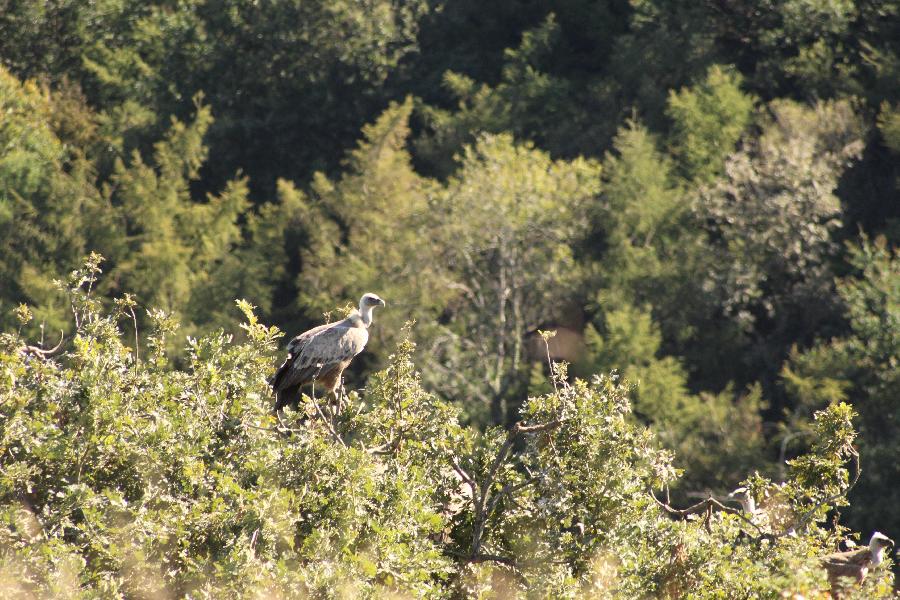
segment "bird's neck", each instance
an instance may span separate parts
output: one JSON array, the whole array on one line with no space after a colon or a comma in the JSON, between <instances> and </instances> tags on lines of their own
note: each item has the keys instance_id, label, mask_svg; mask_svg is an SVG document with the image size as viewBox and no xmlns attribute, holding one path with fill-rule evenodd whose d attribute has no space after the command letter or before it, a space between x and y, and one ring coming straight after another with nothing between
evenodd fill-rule
<instances>
[{"instance_id":1,"label":"bird's neck","mask_svg":"<svg viewBox=\"0 0 900 600\"><path fill-rule=\"evenodd\" d=\"M359 311L359 315L363 326L367 328L371 325L373 316L373 306L360 306Z\"/></svg>"},{"instance_id":2,"label":"bird's neck","mask_svg":"<svg viewBox=\"0 0 900 600\"><path fill-rule=\"evenodd\" d=\"M754 499L748 495L740 501L745 512L752 514L756 512L756 507Z\"/></svg>"},{"instance_id":3,"label":"bird's neck","mask_svg":"<svg viewBox=\"0 0 900 600\"><path fill-rule=\"evenodd\" d=\"M885 547L880 545L877 549L870 547L870 551L872 556L872 565L879 565L883 561L884 557Z\"/></svg>"}]
</instances>

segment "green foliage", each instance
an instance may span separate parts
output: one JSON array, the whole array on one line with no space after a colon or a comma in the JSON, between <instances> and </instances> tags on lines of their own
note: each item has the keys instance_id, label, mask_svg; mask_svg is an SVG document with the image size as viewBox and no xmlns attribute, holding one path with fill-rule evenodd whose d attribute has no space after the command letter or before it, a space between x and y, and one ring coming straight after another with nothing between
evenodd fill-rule
<instances>
[{"instance_id":1,"label":"green foliage","mask_svg":"<svg viewBox=\"0 0 900 600\"><path fill-rule=\"evenodd\" d=\"M535 1L335 0L23 1L0 3L0 329L6 332L13 402L52 402L52 419L24 407L14 418L22 447L43 453L15 463L33 471L73 486L64 465L80 464L90 492L54 487L33 506L19 486L7 521L28 532L50 516L54 533L27 560L43 583L35 595L144 596L164 587L173 594L246 595L254 576L260 594L467 596L682 595L816 593L825 585L812 557L844 535L840 525L747 542L755 526L731 514L670 523L627 494L616 500L643 535L640 547L592 501L608 493L567 454L558 464L543 444L581 451L609 435L630 438L633 448L603 446L607 455L582 455L598 468L632 468L645 486L642 455L685 471L670 485L677 501L746 480L759 496L819 519L845 490L846 444L826 448L817 439L847 440L842 401L858 410L863 473L846 512L863 533L900 527L896 489L896 247L899 240L900 3L829 0L694 2L595 0ZM356 408L323 420L311 399L302 404L305 427L272 423L264 416L263 349L249 349L257 319L232 300L247 297L264 320L293 335L372 290L389 301L348 377ZM611 420L518 431L492 476L490 466L524 412L543 406L588 406ZM191 486L154 473L139 457L177 466L176 453L191 457ZM230 441L260 465L269 488L246 480L235 459L218 454ZM564 377L560 357L582 378L617 368L626 383L582 385ZM593 525L563 513L598 519L625 557L579 534ZM602 406L628 384L635 412L622 417ZM221 425L234 417L214 387L227 378L242 425ZM250 325L236 343L222 336L242 309ZM586 485L545 489L555 468ZM482 551L515 561L470 557L478 527ZM151 412L168 428L158 435L142 428ZM453 456L475 472L468 483L450 463ZM857 592L877 596L887 580L877 578ZM403 324L414 320L418 346L409 346ZM329 483L324 492L306 484L314 471ZM64 358L48 360L60 329Z\"/></svg>"},{"instance_id":2,"label":"green foliage","mask_svg":"<svg viewBox=\"0 0 900 600\"><path fill-rule=\"evenodd\" d=\"M479 132L508 132L520 138L533 139L542 145L569 150L578 143L571 138L579 139L587 133L579 130L578 117L569 97L576 92L566 81L547 72L542 67L548 60L559 37L559 27L552 12L540 25L523 33L520 46L504 50L500 82L495 86L479 84L464 74L446 71L442 83L456 103L456 112L425 105L421 112L428 126L427 134L417 140L416 151L438 174L445 175L453 170L454 164L450 159L465 145L472 143Z\"/></svg>"},{"instance_id":3,"label":"green foliage","mask_svg":"<svg viewBox=\"0 0 900 600\"><path fill-rule=\"evenodd\" d=\"M374 123L363 128L364 138L348 156L347 171L337 183L320 173L315 176L310 199L303 198L304 232L309 241L302 253L304 268L298 283L301 303L318 313L333 309L336 299L356 300L366 290L376 290L391 303L392 311L383 315L385 336L399 330L406 319L431 322L447 294L442 266L433 253L434 247L421 244L421 238L434 238L437 224L431 217L429 203L437 188L435 183L413 172L405 145L409 133L408 121L412 108L411 98L402 103L391 105ZM386 343L393 344L396 339L386 338Z\"/></svg>"},{"instance_id":4,"label":"green foliage","mask_svg":"<svg viewBox=\"0 0 900 600\"><path fill-rule=\"evenodd\" d=\"M687 473L679 488L687 489L713 482L722 493L733 488L741 478L740 471L762 466L766 443L763 434L760 412L764 405L759 387L754 388L742 395L736 395L730 388L718 394L706 393L695 395L688 392L686 371L680 361L670 356L660 356L661 335L649 312L626 306L605 312L603 334L589 324L585 332L586 356L578 370L583 373L600 372L617 369L632 386L634 412L641 421L651 425L660 443L675 452L677 465Z\"/></svg>"},{"instance_id":5,"label":"green foliage","mask_svg":"<svg viewBox=\"0 0 900 600\"><path fill-rule=\"evenodd\" d=\"M40 594L62 584L59 594L73 594L80 588L100 595L178 593L211 597L220 594L310 593L354 585L362 595L397 588L419 595L431 591L449 566L428 536L442 525L431 495L441 447L429 441L433 437L452 441L453 412L421 391L410 369L408 344L383 376L372 381L366 394L367 412L351 416L352 427L364 436L347 446L332 443L325 428L311 426L286 437L272 426L266 375L278 331L260 324L245 301L245 341L237 343L221 332L190 341L185 371L172 371L158 355L142 361L122 343L117 324L126 314L99 314L85 293L72 288L81 324L63 365L29 358L17 351L18 338L4 337L2 406L4 467L2 486L4 571L21 570L23 577L13 589ZM391 431L398 436L398 447L381 459L361 446ZM159 330L148 334L160 353L166 345Z\"/></svg>"},{"instance_id":6,"label":"green foliage","mask_svg":"<svg viewBox=\"0 0 900 600\"><path fill-rule=\"evenodd\" d=\"M894 391L900 383L900 369L896 360L900 353L900 262L882 237L874 241L864 240L862 244L851 249L852 262L859 275L838 280L838 290L848 309L850 332L843 337L821 342L805 353L794 352L784 372L785 380L794 398L808 411L824 405L846 400L851 403L860 415L860 452L869 470L853 497L866 506L861 510L850 509L852 522L858 526L892 528L899 522L890 507L894 500L891 492L886 492L884 485L898 474L896 462L887 458L897 453L897 432L896 427L898 408Z\"/></svg>"},{"instance_id":7,"label":"green foliage","mask_svg":"<svg viewBox=\"0 0 900 600\"><path fill-rule=\"evenodd\" d=\"M38 321L57 331L64 326L67 312L52 283L80 260L89 244L99 244L110 218L104 213L105 203L92 185L92 166L74 149L67 146L54 129L53 124L65 122L64 116L54 114L55 107L46 91L33 82L22 83L0 67L0 111L4 115L0 127L0 236L3 240L0 255L0 278L3 282L3 297L0 304L4 314L0 322L7 324L9 307L22 301L34 305Z\"/></svg>"},{"instance_id":8,"label":"green foliage","mask_svg":"<svg viewBox=\"0 0 900 600\"><path fill-rule=\"evenodd\" d=\"M803 312L809 321L819 317L824 308L820 299L828 296L832 278L828 263L836 248L830 232L840 225L841 205L835 194L839 175L861 150L861 125L848 103L821 103L812 108L778 101L768 107L773 114L756 142L729 157L724 178L702 192L697 208L699 215L713 224L711 234L721 241L720 248L725 257L710 283L723 295L724 309L743 327L752 327L755 319L779 319ZM810 311L814 299L818 300L819 310Z\"/></svg>"},{"instance_id":9,"label":"green foliage","mask_svg":"<svg viewBox=\"0 0 900 600\"><path fill-rule=\"evenodd\" d=\"M6 72L1 72L2 96L7 116L1 129L6 137L0 168L3 177L0 216L5 246L0 263L5 283L0 307L23 301L35 307L34 329L41 325L50 331L66 328L67 309L54 284L92 248L102 251L110 260L110 274L98 291L108 295L123 287L132 290L140 305L160 307L191 327L209 329L233 320L229 299L245 293L270 313L274 308L274 292L284 279L286 211L293 209L290 204L272 204L250 211L248 181L244 176L230 181L220 194L207 194L204 202L196 202L192 190L208 157L204 137L212 121L211 109L196 98L197 115L187 123L173 119L169 130L153 147L151 160L135 149L128 158L117 156L125 147L121 130L110 133L109 128L121 127L92 112L75 90L67 88L51 94L31 82L20 83Z\"/></svg>"},{"instance_id":10,"label":"green foliage","mask_svg":"<svg viewBox=\"0 0 900 600\"><path fill-rule=\"evenodd\" d=\"M450 266L452 283L457 293L448 329L452 337L434 346L435 353L448 368L446 375L436 373L436 384L451 397L474 397L489 405L493 422L512 421L517 407L507 399L515 391L526 360L525 336L547 321L561 318L583 275L575 261L575 249L585 234L589 207L599 189L599 164L588 160L555 161L529 144L515 145L510 136L485 136L464 152L459 173L451 179L432 212L439 220L440 259Z\"/></svg>"},{"instance_id":11,"label":"green foliage","mask_svg":"<svg viewBox=\"0 0 900 600\"><path fill-rule=\"evenodd\" d=\"M245 180L232 181L219 196L208 195L206 203L194 203L188 191L206 157L203 137L212 120L209 108L198 104L197 116L191 124L185 124L174 120L164 139L154 145L153 164L147 164L137 151L133 152L129 165L117 160L108 191L111 203L118 208L124 226L123 245L113 256L116 264L111 274L117 285L133 290L141 302L161 308L181 319L195 289L204 289L216 273L218 264L242 238L237 220L247 209L247 186Z\"/></svg>"},{"instance_id":12,"label":"green foliage","mask_svg":"<svg viewBox=\"0 0 900 600\"><path fill-rule=\"evenodd\" d=\"M6 594L69 597L173 595L177 596L456 597L624 597L647 592L674 598L690 585L692 598L733 594L769 595L784 589L809 595L828 589L817 559L834 541L819 525L829 507L841 503L848 486L847 460L855 434L848 405L837 404L817 414L812 451L792 461L792 478L778 485L758 477L750 481L755 490L778 490L794 520L796 535L758 538L744 531L748 522L723 512L705 520L671 521L648 492L675 481L671 453L657 449L652 432L631 420L627 388L611 376L566 382L564 366L557 364L551 392L527 400L514 427L481 432L460 426L458 410L425 390L413 364L414 344L407 338L400 342L386 369L373 375L362 393L352 392L347 410L330 418L308 411L318 401L304 397L304 414L288 413L288 425L272 417L266 376L280 331L260 323L248 301L237 302L245 317L241 342L222 331L189 341L184 369L171 369L163 359L171 324L162 316L149 336L154 354L144 360L124 344L119 322L129 323L128 302L105 314L88 292L99 275L99 257L93 257L66 289L79 325L64 355L54 360L24 351L19 335L3 334L0 356L0 581ZM880 598L890 596L890 576L877 569L861 593Z\"/></svg>"},{"instance_id":13,"label":"green foliage","mask_svg":"<svg viewBox=\"0 0 900 600\"><path fill-rule=\"evenodd\" d=\"M740 76L714 65L709 70L705 80L693 88L684 88L677 92L670 92L666 114L673 120L672 142L675 155L679 158L684 176L689 180L710 181L722 173L725 159L734 149L737 142L750 123L753 99L740 91L741 80Z\"/></svg>"}]
</instances>

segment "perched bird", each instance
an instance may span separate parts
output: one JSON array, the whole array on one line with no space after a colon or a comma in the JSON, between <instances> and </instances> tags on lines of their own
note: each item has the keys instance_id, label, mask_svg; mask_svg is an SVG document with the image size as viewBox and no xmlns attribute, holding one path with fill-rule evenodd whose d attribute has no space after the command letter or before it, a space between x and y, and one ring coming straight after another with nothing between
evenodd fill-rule
<instances>
[{"instance_id":1,"label":"perched bird","mask_svg":"<svg viewBox=\"0 0 900 600\"><path fill-rule=\"evenodd\" d=\"M363 350L368 340L368 328L372 323L374 307L385 307L385 303L377 294L367 293L361 297L358 310L354 310L348 317L340 321L315 327L293 338L288 345L288 356L269 381L276 395L275 412L290 404L297 405L299 401L299 390L303 385L313 382L319 382L336 397L341 384L342 373L356 355Z\"/></svg>"},{"instance_id":2,"label":"perched bird","mask_svg":"<svg viewBox=\"0 0 900 600\"><path fill-rule=\"evenodd\" d=\"M829 580L833 588L838 584L838 580L843 577L855 578L857 583L861 583L865 578L870 568L877 566L883 561L886 548L894 547L894 541L877 531L872 534L868 547L833 553L822 557L822 563L828 574Z\"/></svg>"},{"instance_id":3,"label":"perched bird","mask_svg":"<svg viewBox=\"0 0 900 600\"><path fill-rule=\"evenodd\" d=\"M785 485L772 483L758 492L755 498L746 487L739 487L729 494L728 499L739 502L747 519L756 526L759 532L780 535L796 535L797 516L788 497L785 492Z\"/></svg>"},{"instance_id":4,"label":"perched bird","mask_svg":"<svg viewBox=\"0 0 900 600\"><path fill-rule=\"evenodd\" d=\"M755 500L750 494L748 489L742 486L737 488L728 495L727 499L738 501L741 505L743 510L749 515L753 515L757 513L757 510Z\"/></svg>"}]
</instances>

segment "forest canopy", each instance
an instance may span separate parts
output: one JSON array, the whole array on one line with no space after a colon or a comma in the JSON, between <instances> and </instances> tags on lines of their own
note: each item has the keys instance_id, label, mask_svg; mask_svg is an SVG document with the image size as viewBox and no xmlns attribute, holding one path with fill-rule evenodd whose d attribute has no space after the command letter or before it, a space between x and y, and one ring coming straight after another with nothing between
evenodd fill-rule
<instances>
[{"instance_id":1,"label":"forest canopy","mask_svg":"<svg viewBox=\"0 0 900 600\"><path fill-rule=\"evenodd\" d=\"M717 589L812 595L830 586L817 559L850 538L864 546L874 530L900 535L900 1L800 0L758 2L375 0L188 0L173 2L0 1L0 580L34 597L254 594L602 597L713 595ZM368 290L384 298L366 349L345 374L351 409L334 422L300 411L273 422L267 383L287 338L336 316ZM722 500L740 484L792 514L760 524ZM892 594L889 568L851 591L863 597ZM666 510L708 499L733 509L679 516Z\"/></svg>"}]
</instances>

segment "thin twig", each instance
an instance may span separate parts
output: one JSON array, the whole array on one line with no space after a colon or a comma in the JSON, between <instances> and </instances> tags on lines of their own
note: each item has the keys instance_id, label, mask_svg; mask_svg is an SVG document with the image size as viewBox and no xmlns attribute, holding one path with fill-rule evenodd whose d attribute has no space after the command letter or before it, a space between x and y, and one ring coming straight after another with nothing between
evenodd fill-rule
<instances>
[{"instance_id":1,"label":"thin twig","mask_svg":"<svg viewBox=\"0 0 900 600\"><path fill-rule=\"evenodd\" d=\"M135 313L132 306L129 306L129 310L133 320L135 333L135 360L136 364L140 360L139 353L139 344L138 325Z\"/></svg>"},{"instance_id":2,"label":"thin twig","mask_svg":"<svg viewBox=\"0 0 900 600\"><path fill-rule=\"evenodd\" d=\"M319 416L323 422L329 432L342 446L346 448L346 444L336 431L330 421L327 419L314 396L311 399L316 410Z\"/></svg>"},{"instance_id":3,"label":"thin twig","mask_svg":"<svg viewBox=\"0 0 900 600\"><path fill-rule=\"evenodd\" d=\"M486 553L468 554L450 551L444 551L447 555L462 559L464 562L471 563L496 562L507 565L514 568L516 567L516 558Z\"/></svg>"},{"instance_id":4,"label":"thin twig","mask_svg":"<svg viewBox=\"0 0 900 600\"><path fill-rule=\"evenodd\" d=\"M551 358L549 347L549 336L542 335L543 340L545 344L546 353L549 370L550 377L555 391L558 392L558 388L553 366L553 362Z\"/></svg>"}]
</instances>

